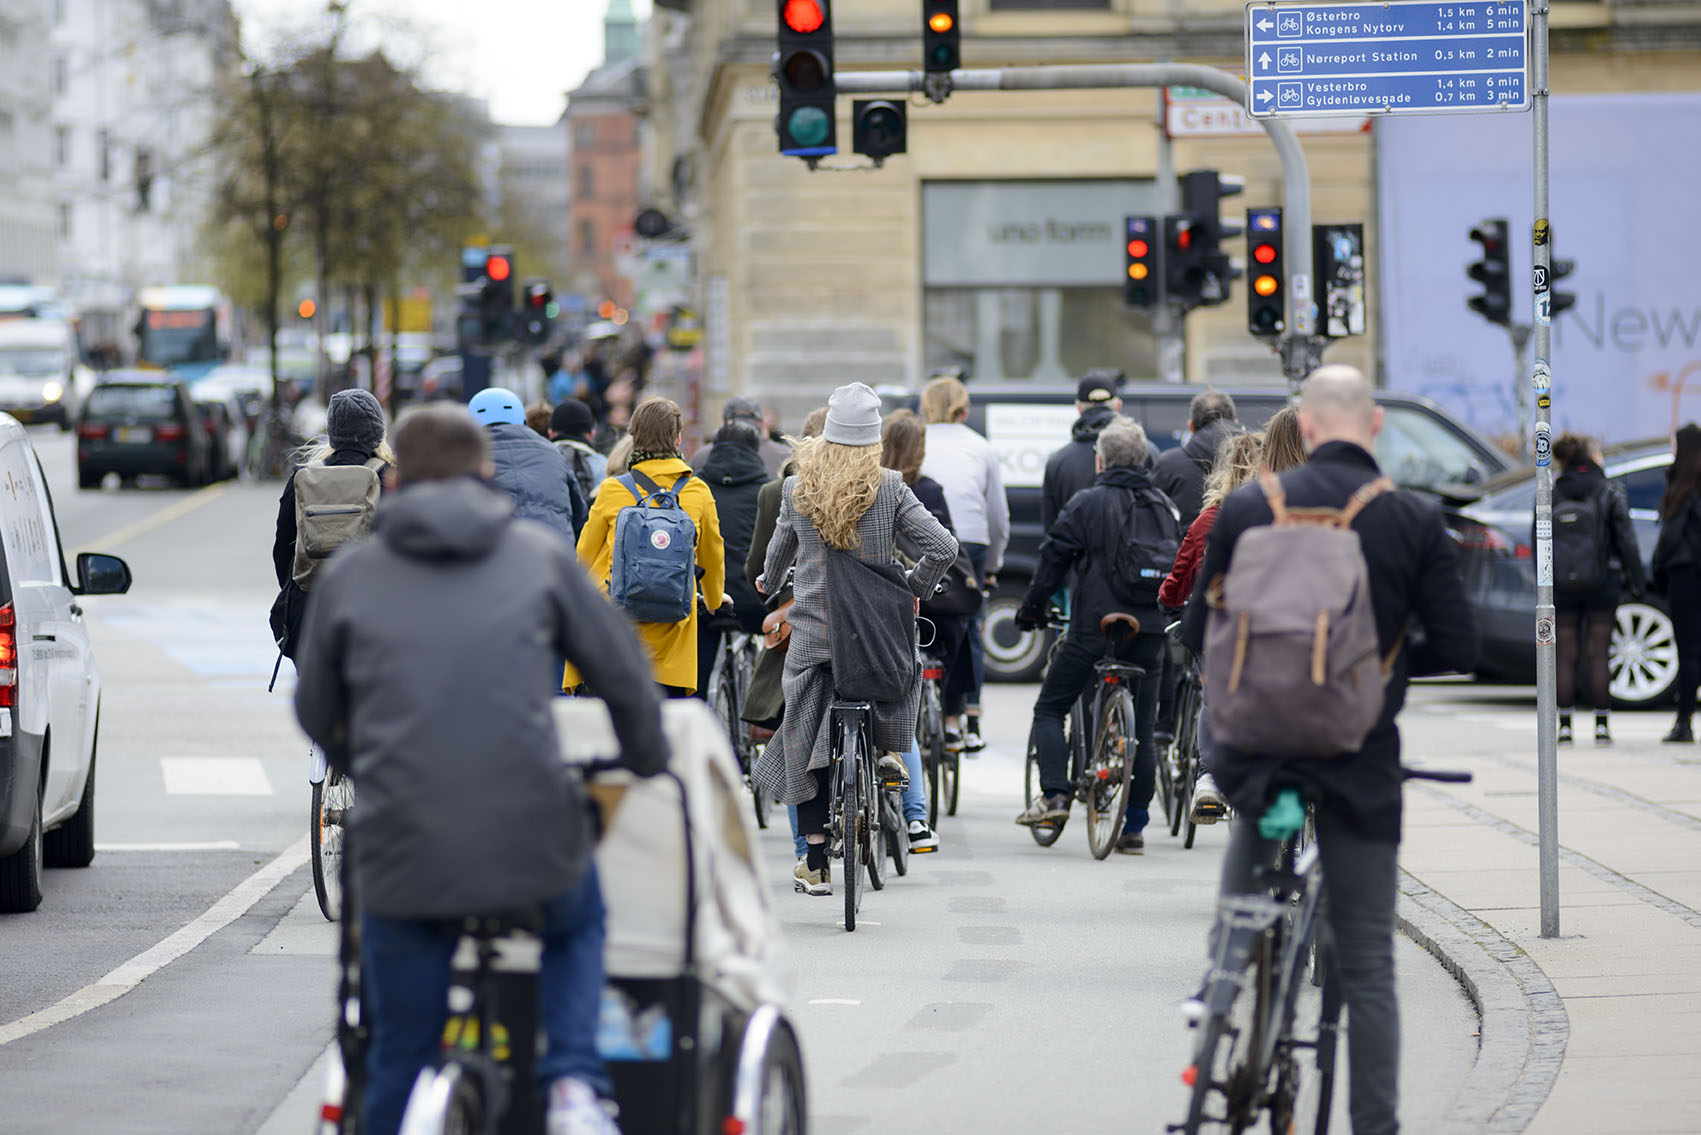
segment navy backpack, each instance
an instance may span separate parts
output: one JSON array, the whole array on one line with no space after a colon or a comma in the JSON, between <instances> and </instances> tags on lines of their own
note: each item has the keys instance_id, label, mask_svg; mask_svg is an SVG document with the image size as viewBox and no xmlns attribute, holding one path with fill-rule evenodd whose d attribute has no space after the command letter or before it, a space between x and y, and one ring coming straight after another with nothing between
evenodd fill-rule
<instances>
[{"instance_id":1,"label":"navy backpack","mask_svg":"<svg viewBox=\"0 0 1701 1135\"><path fill-rule=\"evenodd\" d=\"M695 553L697 534L695 524L679 503L680 491L692 475L688 470L666 491L642 473L635 470L617 479L631 492L635 504L621 510L616 518L609 597L636 622L676 623L689 618L694 608L696 592Z\"/></svg>"}]
</instances>

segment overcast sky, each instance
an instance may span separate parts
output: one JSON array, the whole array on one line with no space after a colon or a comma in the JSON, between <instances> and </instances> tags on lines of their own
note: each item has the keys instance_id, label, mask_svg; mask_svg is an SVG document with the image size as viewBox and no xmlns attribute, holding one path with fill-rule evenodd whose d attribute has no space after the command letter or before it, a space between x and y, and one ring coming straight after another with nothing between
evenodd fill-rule
<instances>
[{"instance_id":1,"label":"overcast sky","mask_svg":"<svg viewBox=\"0 0 1701 1135\"><path fill-rule=\"evenodd\" d=\"M423 40L433 59L426 73L431 86L461 90L489 100L494 120L505 123L541 125L556 122L565 106L565 94L602 60L602 19L607 0L351 0L351 18L368 38ZM325 11L325 0L233 0L251 48L262 47L282 30L294 30ZM649 14L649 0L631 0L640 20ZM402 36L393 27L399 18L418 32Z\"/></svg>"}]
</instances>

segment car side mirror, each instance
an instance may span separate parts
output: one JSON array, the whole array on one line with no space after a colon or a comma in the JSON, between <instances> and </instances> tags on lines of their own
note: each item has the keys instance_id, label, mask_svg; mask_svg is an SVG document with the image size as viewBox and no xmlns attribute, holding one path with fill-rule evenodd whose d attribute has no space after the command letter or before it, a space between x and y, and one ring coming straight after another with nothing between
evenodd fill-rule
<instances>
[{"instance_id":1,"label":"car side mirror","mask_svg":"<svg viewBox=\"0 0 1701 1135\"><path fill-rule=\"evenodd\" d=\"M78 593L86 595L119 595L127 593L132 583L132 573L124 559L111 555L85 552L77 555Z\"/></svg>"}]
</instances>

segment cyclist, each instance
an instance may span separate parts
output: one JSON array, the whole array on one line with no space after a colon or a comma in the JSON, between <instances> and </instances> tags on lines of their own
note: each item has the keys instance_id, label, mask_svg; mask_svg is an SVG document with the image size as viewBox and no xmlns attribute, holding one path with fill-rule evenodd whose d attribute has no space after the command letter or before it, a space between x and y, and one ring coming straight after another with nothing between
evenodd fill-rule
<instances>
[{"instance_id":1,"label":"cyclist","mask_svg":"<svg viewBox=\"0 0 1701 1135\"><path fill-rule=\"evenodd\" d=\"M853 383L833 391L821 438L800 441L793 456L797 473L784 481L780 514L757 588L764 592L778 588L795 561L790 637L784 672L785 709L780 727L757 763L756 778L783 803L798 806L799 830L806 842L806 858L794 869L795 889L809 895L831 895L826 853L831 739L828 710L835 693L827 646L826 558L830 547L877 566L893 564L899 531L913 541L922 555L907 580L917 600L931 593L957 555L957 542L924 507L896 471L882 469L880 397L864 383ZM880 753L880 777L906 778L901 762L893 755L913 745L919 700L919 660L905 699L875 705L873 745Z\"/></svg>"},{"instance_id":2,"label":"cyclist","mask_svg":"<svg viewBox=\"0 0 1701 1135\"><path fill-rule=\"evenodd\" d=\"M1042 479L1042 529L1047 532L1075 493L1092 485L1097 475L1095 443L1100 432L1121 413L1122 403L1117 393L1123 378L1121 371L1091 371L1078 383L1075 407L1079 416L1072 427L1071 440L1048 457Z\"/></svg>"},{"instance_id":3,"label":"cyclist","mask_svg":"<svg viewBox=\"0 0 1701 1135\"><path fill-rule=\"evenodd\" d=\"M764 613L761 601L753 587L735 568L747 561L755 525L759 493L769 476L760 454L761 436L750 422L734 419L717 430L706 460L694 469L714 498L726 562L733 570L727 571L725 589L740 629L749 634L760 634ZM721 634L720 627L700 629L698 649L698 694L705 697Z\"/></svg>"},{"instance_id":4,"label":"cyclist","mask_svg":"<svg viewBox=\"0 0 1701 1135\"><path fill-rule=\"evenodd\" d=\"M1147 669L1135 702L1136 755L1128 810L1117 850L1131 855L1144 852L1143 834L1156 781L1157 748L1153 734L1165 638L1156 585L1172 566L1181 534L1173 503L1154 487L1145 467L1149 449L1144 429L1128 418L1119 418L1102 429L1096 444L1097 479L1068 503L1041 544L1038 565L1015 620L1028 628L1043 626L1052 597L1074 570L1069 630L1049 665L1034 709L1030 739L1041 777L1041 793L1015 820L1027 827L1066 819L1073 799L1064 726L1070 708L1094 680L1094 667L1106 654L1106 644L1099 622L1116 610L1136 617L1142 629L1119 653L1123 660ZM1148 593L1136 597L1112 577L1119 557L1136 546L1152 548L1158 556L1139 573L1151 580Z\"/></svg>"},{"instance_id":5,"label":"cyclist","mask_svg":"<svg viewBox=\"0 0 1701 1135\"><path fill-rule=\"evenodd\" d=\"M1412 493L1390 492L1362 511L1355 523L1366 564L1380 651L1392 661L1381 716L1359 752L1323 760L1284 760L1233 750L1219 740L1214 755L1215 778L1240 817L1233 825L1221 881L1224 895L1253 892L1256 864L1269 861L1271 846L1257 827L1277 788L1293 782L1309 790L1316 803L1316 826L1326 888L1325 908L1349 1018L1350 1114L1355 1135L1384 1135L1395 1131L1399 1033L1394 981L1396 856L1401 824L1400 738L1395 722L1410 676L1472 669L1478 640L1453 545L1437 505ZM1304 385L1298 419L1311 459L1278 479L1288 505L1343 509L1353 494L1380 476L1372 451L1384 417L1364 376L1351 366L1331 365L1316 370ZM1202 572L1186 618L1188 644L1199 651L1206 597L1230 568L1238 540L1249 528L1270 523L1274 515L1259 485L1249 485L1226 497L1208 540ZM1414 618L1424 634L1405 638L1405 628Z\"/></svg>"},{"instance_id":6,"label":"cyclist","mask_svg":"<svg viewBox=\"0 0 1701 1135\"><path fill-rule=\"evenodd\" d=\"M1153 477L1154 483L1173 500L1179 510L1184 530L1196 517L1201 508L1206 477L1223 442L1242 428L1236 417L1236 409L1232 396L1220 390L1208 389L1193 397L1189 407L1189 437L1185 443L1158 456Z\"/></svg>"},{"instance_id":7,"label":"cyclist","mask_svg":"<svg viewBox=\"0 0 1701 1135\"><path fill-rule=\"evenodd\" d=\"M586 521L587 507L570 464L548 440L527 426L526 412L518 396L506 389L491 387L476 393L467 405L474 422L486 430L496 485L514 498L517 517L544 522L570 541L575 540Z\"/></svg>"},{"instance_id":8,"label":"cyclist","mask_svg":"<svg viewBox=\"0 0 1701 1135\"><path fill-rule=\"evenodd\" d=\"M405 415L396 433L400 490L380 510L374 538L341 552L324 571L305 629L296 707L303 728L362 789L352 823L352 870L362 909L362 968L371 1038L365 1106L367 1135L395 1135L416 1074L436 1057L443 1032L456 922L467 916L541 907L543 950L538 990L547 1050L538 1062L539 1084L547 1085L549 1134L615 1132L597 1097L610 1089L594 1040L602 985L603 913L583 795L561 756L548 703L555 692L545 668L557 652L573 660L607 701L624 762L643 776L660 772L668 757L655 689L632 629L597 593L566 542L548 527L515 518L511 500L485 482L491 471L485 437L460 407L428 407Z\"/></svg>"}]
</instances>

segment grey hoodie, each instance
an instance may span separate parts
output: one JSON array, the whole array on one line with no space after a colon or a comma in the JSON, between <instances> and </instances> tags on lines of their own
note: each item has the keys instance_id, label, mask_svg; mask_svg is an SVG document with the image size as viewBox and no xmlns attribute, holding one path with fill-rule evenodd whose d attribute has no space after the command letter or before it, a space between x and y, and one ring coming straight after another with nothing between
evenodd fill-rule
<instances>
[{"instance_id":1,"label":"grey hoodie","mask_svg":"<svg viewBox=\"0 0 1701 1135\"><path fill-rule=\"evenodd\" d=\"M608 703L625 762L642 775L654 774L667 762L658 698L648 663L629 624L599 594L565 540L540 524L513 518L513 502L483 482L468 478L408 486L381 505L371 539L349 546L326 567L313 594L302 639L296 709L303 728L359 786L350 834L352 861L365 908L384 917L431 918L505 910L558 896L578 884L588 859L592 836L578 782L561 759L551 708L564 654Z\"/></svg>"}]
</instances>

